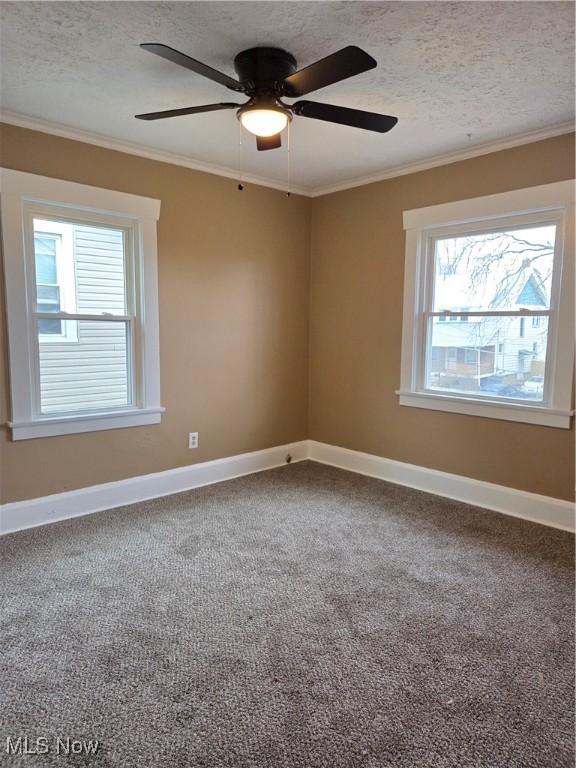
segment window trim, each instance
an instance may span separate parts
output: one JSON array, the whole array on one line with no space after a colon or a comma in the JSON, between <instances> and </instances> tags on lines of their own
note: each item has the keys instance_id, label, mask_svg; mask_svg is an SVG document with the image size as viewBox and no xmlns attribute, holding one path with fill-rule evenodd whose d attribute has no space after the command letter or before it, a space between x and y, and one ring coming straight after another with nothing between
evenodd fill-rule
<instances>
[{"instance_id":1,"label":"window trim","mask_svg":"<svg viewBox=\"0 0 576 768\"><path fill-rule=\"evenodd\" d=\"M564 181L551 184L406 211L403 215L406 244L401 374L400 388L397 392L399 405L564 428L570 428L571 418L572 377L574 358L573 330L574 324L574 298L572 292L574 277L574 181ZM425 281L431 279L428 258L429 240L440 235L487 231L497 222L499 227L520 226L547 221L557 223L557 246L555 256L555 272L551 303L547 363L548 389L549 395L546 403L516 401L495 397L476 398L454 393L438 393L423 388L419 377L423 370L425 356L424 352L422 318ZM525 316L546 314L526 310Z\"/></svg>"},{"instance_id":2,"label":"window trim","mask_svg":"<svg viewBox=\"0 0 576 768\"><path fill-rule=\"evenodd\" d=\"M8 423L14 440L111 429L159 423L164 409L161 405L160 390L156 222L160 212L160 201L153 199L8 169L0 168L2 191L0 203L3 227L4 263L6 282L11 400L11 419ZM56 218L66 216L67 220L111 224L122 227L128 226L135 235L138 257L134 266L135 301L139 307L138 331L133 348L133 367L140 385L136 392L136 402L124 408L61 414L36 415L33 410L35 352L29 331L30 319L35 308L29 306L30 293L27 289L29 262L25 258L25 220L32 210L36 213L52 211Z\"/></svg>"}]
</instances>

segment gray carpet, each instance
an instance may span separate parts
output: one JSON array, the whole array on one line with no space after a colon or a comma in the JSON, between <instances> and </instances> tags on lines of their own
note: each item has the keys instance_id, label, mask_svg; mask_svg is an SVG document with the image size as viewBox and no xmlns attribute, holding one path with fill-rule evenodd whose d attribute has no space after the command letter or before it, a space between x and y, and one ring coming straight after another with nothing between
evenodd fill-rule
<instances>
[{"instance_id":1,"label":"gray carpet","mask_svg":"<svg viewBox=\"0 0 576 768\"><path fill-rule=\"evenodd\" d=\"M0 762L7 765L244 768L548 768L572 766L573 659L572 638L573 608L572 541L568 534L313 463L306 462L201 489L4 537L0 542L3 600ZM22 758L6 756L6 736L48 737L50 753ZM65 757L54 753L55 737L100 740L95 757Z\"/></svg>"}]
</instances>

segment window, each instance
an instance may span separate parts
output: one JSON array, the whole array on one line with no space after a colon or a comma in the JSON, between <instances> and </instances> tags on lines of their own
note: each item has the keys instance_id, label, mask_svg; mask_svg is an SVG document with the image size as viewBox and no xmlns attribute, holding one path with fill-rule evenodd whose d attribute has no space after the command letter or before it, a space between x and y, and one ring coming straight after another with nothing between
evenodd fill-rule
<instances>
[{"instance_id":1,"label":"window","mask_svg":"<svg viewBox=\"0 0 576 768\"><path fill-rule=\"evenodd\" d=\"M71 227L61 222L52 222L41 219L35 219L33 229L33 242L35 263L37 311L48 313L74 313L76 309L74 273L73 246L71 236ZM53 342L58 343L78 341L73 324L60 319L45 318L38 321L39 341L43 344Z\"/></svg>"},{"instance_id":2,"label":"window","mask_svg":"<svg viewBox=\"0 0 576 768\"><path fill-rule=\"evenodd\" d=\"M19 439L159 423L160 417L156 266L156 224L160 203L150 199L2 169L2 209L9 331L13 439Z\"/></svg>"},{"instance_id":3,"label":"window","mask_svg":"<svg viewBox=\"0 0 576 768\"><path fill-rule=\"evenodd\" d=\"M519 323L519 337L524 339L525 335L525 318L521 317Z\"/></svg>"},{"instance_id":4,"label":"window","mask_svg":"<svg viewBox=\"0 0 576 768\"><path fill-rule=\"evenodd\" d=\"M571 285L573 270L573 244L567 241L573 234L573 189L571 181L405 212L406 246L406 268L401 388L398 393L402 405L565 427L569 427L573 348L571 336L574 312Z\"/></svg>"},{"instance_id":5,"label":"window","mask_svg":"<svg viewBox=\"0 0 576 768\"><path fill-rule=\"evenodd\" d=\"M47 312L59 312L63 309L61 301L61 294L57 266L57 251L60 244L59 239L43 232L34 230L34 243L38 309ZM44 319L39 322L39 333L43 336L62 336L62 326L61 321L57 320Z\"/></svg>"}]
</instances>

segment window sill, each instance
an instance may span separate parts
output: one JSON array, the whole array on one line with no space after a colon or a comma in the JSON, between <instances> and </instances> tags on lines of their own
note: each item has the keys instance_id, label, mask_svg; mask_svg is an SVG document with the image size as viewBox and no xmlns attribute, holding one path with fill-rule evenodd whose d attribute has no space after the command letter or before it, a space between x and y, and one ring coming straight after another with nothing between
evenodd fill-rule
<instances>
[{"instance_id":1,"label":"window sill","mask_svg":"<svg viewBox=\"0 0 576 768\"><path fill-rule=\"evenodd\" d=\"M45 417L30 421L8 422L8 426L12 428L12 437L14 441L27 439L124 428L148 425L160 423L162 413L166 410L162 407L153 408L126 410L114 412L100 413L66 416Z\"/></svg>"},{"instance_id":2,"label":"window sill","mask_svg":"<svg viewBox=\"0 0 576 768\"><path fill-rule=\"evenodd\" d=\"M470 398L423 392L399 391L395 392L399 397L399 405L495 419L527 423L559 428L569 429L571 425L571 418L574 412L569 410L561 410L523 403L508 403L492 400L480 401Z\"/></svg>"}]
</instances>

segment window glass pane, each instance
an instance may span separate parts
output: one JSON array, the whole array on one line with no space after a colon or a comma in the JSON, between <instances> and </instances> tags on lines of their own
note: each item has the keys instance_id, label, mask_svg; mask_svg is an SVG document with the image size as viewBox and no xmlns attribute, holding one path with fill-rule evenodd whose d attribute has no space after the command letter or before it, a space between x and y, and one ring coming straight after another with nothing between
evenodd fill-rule
<instances>
[{"instance_id":1,"label":"window glass pane","mask_svg":"<svg viewBox=\"0 0 576 768\"><path fill-rule=\"evenodd\" d=\"M64 325L74 327L68 335L77 339L77 343L46 341L39 335L40 405L42 414L66 413L81 410L106 410L131 404L127 335L128 325L123 321L75 321L65 320ZM41 319L37 321L39 334L45 333L40 324L45 321Z\"/></svg>"},{"instance_id":2,"label":"window glass pane","mask_svg":"<svg viewBox=\"0 0 576 768\"><path fill-rule=\"evenodd\" d=\"M56 242L57 236L40 232L35 227L34 243L36 256L55 256L56 252Z\"/></svg>"},{"instance_id":3,"label":"window glass pane","mask_svg":"<svg viewBox=\"0 0 576 768\"><path fill-rule=\"evenodd\" d=\"M521 307L536 310L549 308L556 229L556 224L507 231L477 234L439 239L435 241L434 266L434 290L433 311L517 310Z\"/></svg>"},{"instance_id":4,"label":"window glass pane","mask_svg":"<svg viewBox=\"0 0 576 768\"><path fill-rule=\"evenodd\" d=\"M431 318L431 332L427 359L426 388L443 392L480 396L541 401L543 397L548 326L548 317L540 317L540 324L524 323L524 336L520 333L522 317L470 317L467 323L442 323L439 318Z\"/></svg>"},{"instance_id":5,"label":"window glass pane","mask_svg":"<svg viewBox=\"0 0 576 768\"><path fill-rule=\"evenodd\" d=\"M35 234L34 241L36 272L36 279L38 284L57 284L56 245L56 239L48 237L41 237Z\"/></svg>"},{"instance_id":6,"label":"window glass pane","mask_svg":"<svg viewBox=\"0 0 576 768\"><path fill-rule=\"evenodd\" d=\"M46 306L47 308L40 311L57 311L52 308L59 305L60 301L60 296L59 287L56 285L37 285L37 297L38 303Z\"/></svg>"},{"instance_id":7,"label":"window glass pane","mask_svg":"<svg viewBox=\"0 0 576 768\"><path fill-rule=\"evenodd\" d=\"M37 285L37 308L39 312L58 312L60 308L60 298L59 287L55 285ZM43 334L52 334L61 335L62 331L61 320L41 319L39 322L39 332Z\"/></svg>"},{"instance_id":8,"label":"window glass pane","mask_svg":"<svg viewBox=\"0 0 576 768\"><path fill-rule=\"evenodd\" d=\"M40 334L47 335L62 335L62 321L58 319L40 319L38 322L38 329ZM45 311L41 305L39 305L39 311Z\"/></svg>"}]
</instances>

